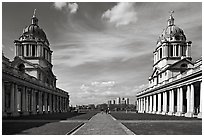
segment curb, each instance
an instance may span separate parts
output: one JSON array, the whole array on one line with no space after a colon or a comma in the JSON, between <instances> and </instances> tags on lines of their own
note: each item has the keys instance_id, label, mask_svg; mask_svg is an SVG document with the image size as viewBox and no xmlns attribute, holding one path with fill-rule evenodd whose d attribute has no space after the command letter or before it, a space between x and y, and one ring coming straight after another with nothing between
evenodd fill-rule
<instances>
[{"instance_id":1,"label":"curb","mask_svg":"<svg viewBox=\"0 0 204 137\"><path fill-rule=\"evenodd\" d=\"M76 132L84 125L86 124L84 123L82 123L76 127L64 135L72 135Z\"/></svg>"}]
</instances>

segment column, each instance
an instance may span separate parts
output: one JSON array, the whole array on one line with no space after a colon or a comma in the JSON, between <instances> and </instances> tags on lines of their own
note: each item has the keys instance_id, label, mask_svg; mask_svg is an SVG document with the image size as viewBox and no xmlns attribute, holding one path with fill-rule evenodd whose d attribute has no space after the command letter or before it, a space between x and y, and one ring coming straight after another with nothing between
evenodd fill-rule
<instances>
[{"instance_id":1,"label":"column","mask_svg":"<svg viewBox=\"0 0 204 137\"><path fill-rule=\"evenodd\" d=\"M156 100L157 102L156 98L156 94L154 95L153 96L153 113L156 113Z\"/></svg>"},{"instance_id":2,"label":"column","mask_svg":"<svg viewBox=\"0 0 204 137\"><path fill-rule=\"evenodd\" d=\"M47 93L44 93L44 103L45 109L45 113L48 113L48 109L47 100Z\"/></svg>"},{"instance_id":3,"label":"column","mask_svg":"<svg viewBox=\"0 0 204 137\"><path fill-rule=\"evenodd\" d=\"M173 115L174 111L174 90L170 90L169 93L169 110L168 115Z\"/></svg>"},{"instance_id":4,"label":"column","mask_svg":"<svg viewBox=\"0 0 204 137\"><path fill-rule=\"evenodd\" d=\"M53 112L56 112L56 106L55 108L56 104L56 100L55 95L52 95L53 101Z\"/></svg>"},{"instance_id":5,"label":"column","mask_svg":"<svg viewBox=\"0 0 204 137\"><path fill-rule=\"evenodd\" d=\"M5 88L4 81L2 81L2 117L6 116L5 107Z\"/></svg>"},{"instance_id":6,"label":"column","mask_svg":"<svg viewBox=\"0 0 204 137\"><path fill-rule=\"evenodd\" d=\"M200 105L199 109L200 111L198 115L198 118L202 118L202 97L203 93L201 92L202 90L203 85L202 87L202 80L200 83Z\"/></svg>"},{"instance_id":7,"label":"column","mask_svg":"<svg viewBox=\"0 0 204 137\"><path fill-rule=\"evenodd\" d=\"M25 95L24 93L25 101L25 112L24 110L23 115L28 115L29 114L28 107L29 103L28 102L28 89L29 88L25 87L25 93L24 91Z\"/></svg>"},{"instance_id":8,"label":"column","mask_svg":"<svg viewBox=\"0 0 204 137\"><path fill-rule=\"evenodd\" d=\"M159 93L158 96L158 109L157 114L160 114L161 112L161 93Z\"/></svg>"},{"instance_id":9,"label":"column","mask_svg":"<svg viewBox=\"0 0 204 137\"><path fill-rule=\"evenodd\" d=\"M143 113L145 113L146 109L146 101L144 96L143 98Z\"/></svg>"},{"instance_id":10,"label":"column","mask_svg":"<svg viewBox=\"0 0 204 137\"><path fill-rule=\"evenodd\" d=\"M180 99L180 88L177 88L177 107L176 114L174 115L179 116L181 116L180 112L181 108L179 107L181 107L180 102L181 104Z\"/></svg>"},{"instance_id":11,"label":"column","mask_svg":"<svg viewBox=\"0 0 204 137\"><path fill-rule=\"evenodd\" d=\"M166 115L167 111L167 92L163 92L163 107L162 114L165 115Z\"/></svg>"},{"instance_id":12,"label":"column","mask_svg":"<svg viewBox=\"0 0 204 137\"><path fill-rule=\"evenodd\" d=\"M188 52L189 54L188 50L189 52L189 47L187 43L186 50L186 57L188 57Z\"/></svg>"},{"instance_id":13,"label":"column","mask_svg":"<svg viewBox=\"0 0 204 137\"><path fill-rule=\"evenodd\" d=\"M18 88L16 84L15 83L11 83L11 100L10 107L11 115L14 116L18 116L19 114L17 110L17 88Z\"/></svg>"},{"instance_id":14,"label":"column","mask_svg":"<svg viewBox=\"0 0 204 137\"><path fill-rule=\"evenodd\" d=\"M146 113L150 112L149 111L149 97L147 95L146 100Z\"/></svg>"},{"instance_id":15,"label":"column","mask_svg":"<svg viewBox=\"0 0 204 137\"><path fill-rule=\"evenodd\" d=\"M180 107L180 111L179 111L182 115L183 111L183 88L181 86L180 91L180 102L179 105L180 103L179 109Z\"/></svg>"},{"instance_id":16,"label":"column","mask_svg":"<svg viewBox=\"0 0 204 137\"><path fill-rule=\"evenodd\" d=\"M53 103L52 98L52 94L49 94L49 110L52 114L53 108L52 109L53 104L52 106Z\"/></svg>"},{"instance_id":17,"label":"column","mask_svg":"<svg viewBox=\"0 0 204 137\"><path fill-rule=\"evenodd\" d=\"M56 96L56 112L59 112L59 99L57 95Z\"/></svg>"},{"instance_id":18,"label":"column","mask_svg":"<svg viewBox=\"0 0 204 137\"><path fill-rule=\"evenodd\" d=\"M191 91L190 86L189 84L187 87L186 97L187 99L187 113L185 113L186 118L187 117L191 117L190 110L190 95L191 93L190 89Z\"/></svg>"},{"instance_id":19,"label":"column","mask_svg":"<svg viewBox=\"0 0 204 137\"><path fill-rule=\"evenodd\" d=\"M150 114L152 111L152 95L150 95L150 110L149 108L150 112L149 110Z\"/></svg>"},{"instance_id":20,"label":"column","mask_svg":"<svg viewBox=\"0 0 204 137\"><path fill-rule=\"evenodd\" d=\"M33 88L31 92L32 98L32 102L31 107L32 105L31 110L32 108L32 114L36 114L37 113L36 108L36 94L34 89Z\"/></svg>"},{"instance_id":21,"label":"column","mask_svg":"<svg viewBox=\"0 0 204 137\"><path fill-rule=\"evenodd\" d=\"M38 105L39 113L40 114L44 113L43 112L42 99L42 92L41 91L37 92L39 93L39 97L38 101L39 107Z\"/></svg>"},{"instance_id":22,"label":"column","mask_svg":"<svg viewBox=\"0 0 204 137\"><path fill-rule=\"evenodd\" d=\"M194 87L193 82L190 86L191 91L190 89L191 92L190 93L190 111L192 114L193 116L194 112Z\"/></svg>"}]
</instances>

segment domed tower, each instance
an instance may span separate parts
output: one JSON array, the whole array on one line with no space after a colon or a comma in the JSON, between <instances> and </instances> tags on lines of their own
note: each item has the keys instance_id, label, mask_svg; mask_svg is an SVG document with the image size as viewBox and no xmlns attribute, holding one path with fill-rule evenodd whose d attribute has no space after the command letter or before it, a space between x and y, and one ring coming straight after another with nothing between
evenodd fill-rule
<instances>
[{"instance_id":1,"label":"domed tower","mask_svg":"<svg viewBox=\"0 0 204 137\"><path fill-rule=\"evenodd\" d=\"M14 63L15 62L17 69L19 65L21 65L21 69L22 71L22 66L24 66L26 73L35 77L43 81L48 84L55 85L56 78L52 72L52 61L51 63L52 57L52 52L49 46L50 46L49 42L43 29L39 27L38 23L38 19L36 16L36 10L34 10L34 13L31 19L31 24L23 29L23 32L19 39L14 41L15 47L15 58ZM22 61L15 61L16 59L20 60Z\"/></svg>"},{"instance_id":2,"label":"domed tower","mask_svg":"<svg viewBox=\"0 0 204 137\"><path fill-rule=\"evenodd\" d=\"M177 75L178 74L185 72L188 68L192 67L191 48L191 43L193 42L189 41L187 43L186 37L183 30L175 25L174 22L174 18L172 14L173 13L172 11L169 18L167 21L167 27L164 29L159 37L158 42L157 40L156 48L153 53L154 58L153 71L152 75L149 78L149 86L157 85L157 84L161 83L166 80Z\"/></svg>"},{"instance_id":3,"label":"domed tower","mask_svg":"<svg viewBox=\"0 0 204 137\"><path fill-rule=\"evenodd\" d=\"M172 13L174 12L171 12L170 16L167 22L167 27L164 29L157 42L157 46L154 52L153 51L154 57L154 61L153 70L156 68L163 69L169 65L174 63L184 58L189 58L187 59L191 60L191 51L190 53L191 45L191 41L187 42L186 39L186 37L182 29L178 27L174 24L174 19Z\"/></svg>"}]
</instances>

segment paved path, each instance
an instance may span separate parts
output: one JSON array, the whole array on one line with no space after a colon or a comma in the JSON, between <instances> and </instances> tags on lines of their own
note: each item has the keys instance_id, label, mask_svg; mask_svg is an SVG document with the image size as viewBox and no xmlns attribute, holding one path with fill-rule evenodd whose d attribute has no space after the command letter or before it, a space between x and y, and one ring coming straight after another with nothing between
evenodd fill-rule
<instances>
[{"instance_id":1,"label":"paved path","mask_svg":"<svg viewBox=\"0 0 204 137\"><path fill-rule=\"evenodd\" d=\"M77 130L72 134L77 135L126 135L131 134L133 135L134 133L132 132L123 125L112 118L112 116L108 114L103 113L99 113L94 116L83 126Z\"/></svg>"}]
</instances>

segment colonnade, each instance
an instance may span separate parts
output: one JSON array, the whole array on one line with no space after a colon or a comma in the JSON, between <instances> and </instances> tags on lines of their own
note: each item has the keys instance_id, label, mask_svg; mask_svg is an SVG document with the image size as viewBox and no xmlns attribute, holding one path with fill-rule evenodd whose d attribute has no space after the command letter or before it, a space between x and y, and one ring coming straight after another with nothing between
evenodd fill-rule
<instances>
[{"instance_id":1,"label":"colonnade","mask_svg":"<svg viewBox=\"0 0 204 137\"><path fill-rule=\"evenodd\" d=\"M22 115L37 114L47 113L60 112L65 112L69 111L69 96L68 96L54 92L52 93L44 91L41 91L33 88L18 84L17 82L8 82L2 81L2 108L3 116L9 116L7 115L14 116Z\"/></svg>"},{"instance_id":2,"label":"colonnade","mask_svg":"<svg viewBox=\"0 0 204 137\"><path fill-rule=\"evenodd\" d=\"M190 51L191 49L189 44L185 45L173 44L169 45L165 44L167 45L163 45L154 52L154 63L155 63L162 58L167 57L179 57L183 56L190 57L191 55L190 56L191 51Z\"/></svg>"},{"instance_id":3,"label":"colonnade","mask_svg":"<svg viewBox=\"0 0 204 137\"><path fill-rule=\"evenodd\" d=\"M39 44L33 43L29 43L31 42L22 44L16 42L15 55L16 56L32 57L43 57L50 62L51 62L52 58L51 60L51 53L50 49L48 49L43 46L43 44L37 43Z\"/></svg>"},{"instance_id":4,"label":"colonnade","mask_svg":"<svg viewBox=\"0 0 204 137\"><path fill-rule=\"evenodd\" d=\"M202 81L198 81L189 84L185 86L177 87L164 91L147 95L146 95L142 97L138 97L137 102L138 107L137 108L139 113L148 113L168 115L191 117L197 116L197 117L201 118L202 112L202 97L201 93L202 85Z\"/></svg>"}]
</instances>

